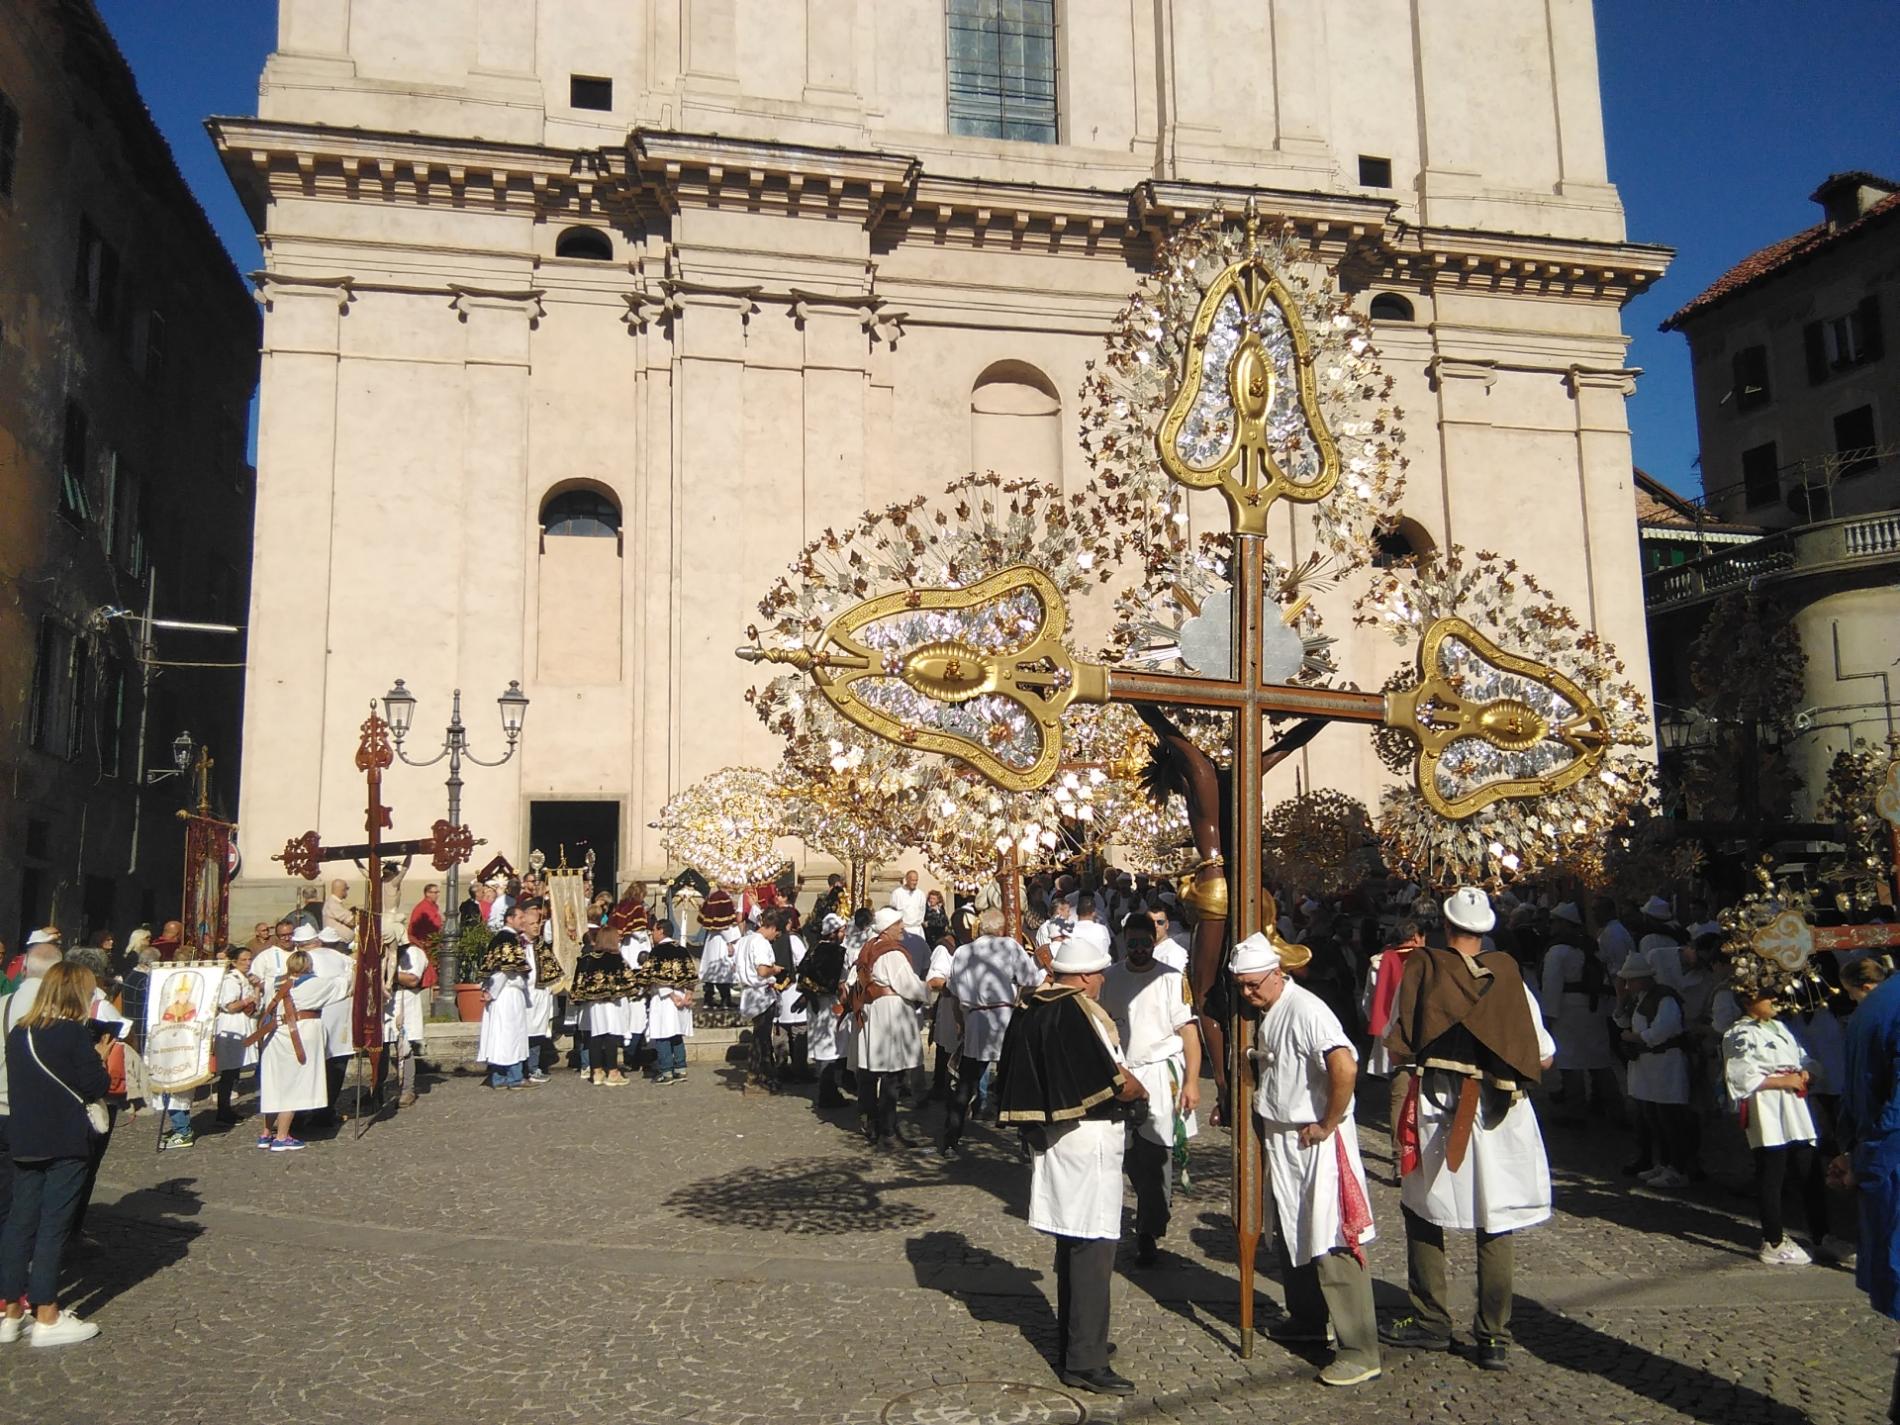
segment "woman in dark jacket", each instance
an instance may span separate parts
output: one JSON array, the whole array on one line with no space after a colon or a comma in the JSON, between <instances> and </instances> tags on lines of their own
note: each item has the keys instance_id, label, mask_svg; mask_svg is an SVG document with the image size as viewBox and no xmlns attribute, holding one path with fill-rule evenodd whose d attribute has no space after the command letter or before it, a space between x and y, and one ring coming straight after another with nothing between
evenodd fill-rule
<instances>
[{"instance_id":1,"label":"woman in dark jacket","mask_svg":"<svg viewBox=\"0 0 1900 1425\"><path fill-rule=\"evenodd\" d=\"M83 1203L93 1137L84 1103L104 1098L110 1079L96 1047L97 1036L89 1021L94 976L81 966L63 962L47 970L33 1006L6 1038L5 1051L10 1100L9 1138L14 1170L12 1206L0 1239L0 1299L6 1302L6 1317L0 1324L0 1342L12 1342L26 1332L35 1348L82 1342L98 1334L98 1327L58 1308L57 1293L62 1257L74 1218ZM28 1322L21 1304L23 1295L33 1302L35 1316Z\"/></svg>"}]
</instances>

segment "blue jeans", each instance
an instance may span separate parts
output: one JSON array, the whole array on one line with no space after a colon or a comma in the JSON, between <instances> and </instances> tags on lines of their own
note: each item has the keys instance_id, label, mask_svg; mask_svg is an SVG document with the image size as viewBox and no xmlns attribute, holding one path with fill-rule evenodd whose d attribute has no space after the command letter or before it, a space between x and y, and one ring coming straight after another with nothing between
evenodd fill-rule
<instances>
[{"instance_id":1,"label":"blue jeans","mask_svg":"<svg viewBox=\"0 0 1900 1425\"><path fill-rule=\"evenodd\" d=\"M685 1061L682 1035L652 1040L656 1055L656 1077L683 1070Z\"/></svg>"},{"instance_id":2,"label":"blue jeans","mask_svg":"<svg viewBox=\"0 0 1900 1425\"><path fill-rule=\"evenodd\" d=\"M523 1085L527 1066L526 1060L512 1064L500 1066L491 1066L491 1084L497 1088Z\"/></svg>"},{"instance_id":3,"label":"blue jeans","mask_svg":"<svg viewBox=\"0 0 1900 1425\"><path fill-rule=\"evenodd\" d=\"M25 1295L36 1308L56 1304L62 1255L86 1192L88 1158L76 1157L14 1163L12 1204L4 1230L0 1235L0 1301L14 1301Z\"/></svg>"},{"instance_id":4,"label":"blue jeans","mask_svg":"<svg viewBox=\"0 0 1900 1425\"><path fill-rule=\"evenodd\" d=\"M191 1114L189 1109L179 1108L167 1110L171 1126L171 1131L174 1135L189 1136L191 1129Z\"/></svg>"},{"instance_id":5,"label":"blue jeans","mask_svg":"<svg viewBox=\"0 0 1900 1425\"><path fill-rule=\"evenodd\" d=\"M627 1073L637 1075L640 1071L640 1061L646 1042L646 1036L642 1033L634 1033L627 1036L622 1052L622 1065Z\"/></svg>"}]
</instances>

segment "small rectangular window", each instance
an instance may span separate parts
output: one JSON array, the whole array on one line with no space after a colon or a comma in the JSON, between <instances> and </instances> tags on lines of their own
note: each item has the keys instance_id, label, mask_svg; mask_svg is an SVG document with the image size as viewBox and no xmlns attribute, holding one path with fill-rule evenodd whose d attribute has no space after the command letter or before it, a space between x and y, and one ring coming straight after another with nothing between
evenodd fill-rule
<instances>
[{"instance_id":1,"label":"small rectangular window","mask_svg":"<svg viewBox=\"0 0 1900 1425\"><path fill-rule=\"evenodd\" d=\"M103 459L98 531L101 544L109 557L115 554L118 535L118 523L120 508L119 477L119 461L117 451L107 448Z\"/></svg>"},{"instance_id":2,"label":"small rectangular window","mask_svg":"<svg viewBox=\"0 0 1900 1425\"><path fill-rule=\"evenodd\" d=\"M1744 451L1742 457L1742 470L1746 504L1751 509L1773 504L1779 501L1781 494L1777 445L1771 441Z\"/></svg>"},{"instance_id":3,"label":"small rectangular window","mask_svg":"<svg viewBox=\"0 0 1900 1425\"><path fill-rule=\"evenodd\" d=\"M1734 407L1738 413L1760 408L1770 404L1771 396L1768 369L1768 354L1765 345L1754 345L1735 352L1732 361L1732 390Z\"/></svg>"},{"instance_id":4,"label":"small rectangular window","mask_svg":"<svg viewBox=\"0 0 1900 1425\"><path fill-rule=\"evenodd\" d=\"M50 618L43 618L40 625L31 714L31 742L34 747L61 757L70 757L74 734L73 718L77 644L70 630Z\"/></svg>"},{"instance_id":5,"label":"small rectangular window","mask_svg":"<svg viewBox=\"0 0 1900 1425\"><path fill-rule=\"evenodd\" d=\"M166 356L166 324L163 315L155 309L146 314L143 349L139 371L148 384L157 385L162 378Z\"/></svg>"},{"instance_id":6,"label":"small rectangular window","mask_svg":"<svg viewBox=\"0 0 1900 1425\"><path fill-rule=\"evenodd\" d=\"M1833 417L1834 451L1839 476L1849 476L1873 469L1880 463L1876 455L1877 444L1872 405L1863 405Z\"/></svg>"},{"instance_id":7,"label":"small rectangular window","mask_svg":"<svg viewBox=\"0 0 1900 1425\"><path fill-rule=\"evenodd\" d=\"M0 198L12 197L17 161L17 153L20 130L20 118L16 108L4 93L0 93Z\"/></svg>"},{"instance_id":8,"label":"small rectangular window","mask_svg":"<svg viewBox=\"0 0 1900 1425\"><path fill-rule=\"evenodd\" d=\"M1805 324L1804 344L1810 384L1820 384L1834 374L1881 360L1884 354L1879 305L1876 296L1868 295L1851 312Z\"/></svg>"},{"instance_id":9,"label":"small rectangular window","mask_svg":"<svg viewBox=\"0 0 1900 1425\"><path fill-rule=\"evenodd\" d=\"M99 749L102 775L115 778L121 776L128 679L124 664L115 663L109 676L108 685L101 712Z\"/></svg>"},{"instance_id":10,"label":"small rectangular window","mask_svg":"<svg viewBox=\"0 0 1900 1425\"><path fill-rule=\"evenodd\" d=\"M1391 159L1361 154L1358 159L1360 186L1379 188L1390 188L1392 184Z\"/></svg>"},{"instance_id":11,"label":"small rectangular window","mask_svg":"<svg viewBox=\"0 0 1900 1425\"><path fill-rule=\"evenodd\" d=\"M570 106L574 108L599 111L611 111L613 107L613 82L611 78L577 75L570 75Z\"/></svg>"},{"instance_id":12,"label":"small rectangular window","mask_svg":"<svg viewBox=\"0 0 1900 1425\"><path fill-rule=\"evenodd\" d=\"M1056 28L1054 0L947 0L947 74L949 131L953 134L1046 143L1058 142Z\"/></svg>"},{"instance_id":13,"label":"small rectangular window","mask_svg":"<svg viewBox=\"0 0 1900 1425\"><path fill-rule=\"evenodd\" d=\"M85 413L76 403L67 402L58 513L72 524L83 526L91 519L86 487L88 463L88 421Z\"/></svg>"}]
</instances>

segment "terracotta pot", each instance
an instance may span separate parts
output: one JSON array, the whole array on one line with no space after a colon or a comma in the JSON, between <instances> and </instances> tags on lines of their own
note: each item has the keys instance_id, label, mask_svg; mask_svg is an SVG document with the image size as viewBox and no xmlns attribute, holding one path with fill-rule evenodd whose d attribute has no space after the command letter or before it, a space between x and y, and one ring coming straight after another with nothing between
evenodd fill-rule
<instances>
[{"instance_id":1,"label":"terracotta pot","mask_svg":"<svg viewBox=\"0 0 1900 1425\"><path fill-rule=\"evenodd\" d=\"M466 1023L480 1022L484 1007L482 987L479 983L458 983L455 987L457 1009L460 1021Z\"/></svg>"}]
</instances>

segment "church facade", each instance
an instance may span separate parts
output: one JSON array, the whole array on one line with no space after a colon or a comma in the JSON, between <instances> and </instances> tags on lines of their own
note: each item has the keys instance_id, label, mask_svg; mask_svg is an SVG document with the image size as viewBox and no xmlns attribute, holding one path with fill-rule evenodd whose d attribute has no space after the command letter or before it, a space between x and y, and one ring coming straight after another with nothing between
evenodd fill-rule
<instances>
[{"instance_id":1,"label":"church facade","mask_svg":"<svg viewBox=\"0 0 1900 1425\"><path fill-rule=\"evenodd\" d=\"M256 535L240 819L247 903L286 899L270 855L303 829L355 840L364 803L352 757L361 718L397 677L419 697L410 751L428 755L459 687L477 756L503 750L491 700L516 678L533 701L517 755L500 769L465 768L464 818L494 849L578 860L583 842L618 879L664 869L650 821L668 796L721 765L772 765L777 750L743 698L758 672L732 658L760 595L807 538L975 469L1085 483L1075 412L1083 373L1162 235L1199 212L1246 203L1294 220L1368 311L1408 418L1407 543L1513 552L1640 669L1646 661L1625 399L1631 388L1620 307L1664 270L1667 250L1629 242L1605 160L1590 0L1469 0L1463 4L1056 0L280 0L279 43L262 76L257 114L210 124L265 245ZM1338 729L1303 752L1303 780L1375 799L1382 772L1363 735ZM444 809L441 773L397 765L384 782L399 835L421 834ZM1327 596L1347 676L1376 687L1399 655L1350 631L1346 592Z\"/></svg>"}]
</instances>

